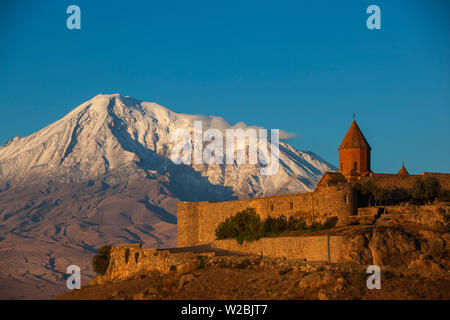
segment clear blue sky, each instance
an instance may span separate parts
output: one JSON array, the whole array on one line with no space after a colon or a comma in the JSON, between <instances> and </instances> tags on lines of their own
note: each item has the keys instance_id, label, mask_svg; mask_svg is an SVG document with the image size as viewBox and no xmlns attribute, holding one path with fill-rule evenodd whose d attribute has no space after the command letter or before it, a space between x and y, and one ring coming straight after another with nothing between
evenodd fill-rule
<instances>
[{"instance_id":1,"label":"clear blue sky","mask_svg":"<svg viewBox=\"0 0 450 320\"><path fill-rule=\"evenodd\" d=\"M398 1L325 1L321 0L269 1L131 1L52 1L0 0L0 145L15 136L26 136L61 118L76 106L100 93L119 93L147 101L153 101L179 112L221 116L233 123L240 121L269 128L279 128L300 135L289 142L300 149L313 151L332 163L337 164L337 148L351 123L353 111L361 128L372 147L372 163L374 172L397 172L403 159L409 172L436 171L450 173L450 0ZM82 29L71 31L66 28L66 7L72 4L80 5L82 17ZM381 30L367 30L365 9L373 3L381 7Z\"/></svg>"}]
</instances>

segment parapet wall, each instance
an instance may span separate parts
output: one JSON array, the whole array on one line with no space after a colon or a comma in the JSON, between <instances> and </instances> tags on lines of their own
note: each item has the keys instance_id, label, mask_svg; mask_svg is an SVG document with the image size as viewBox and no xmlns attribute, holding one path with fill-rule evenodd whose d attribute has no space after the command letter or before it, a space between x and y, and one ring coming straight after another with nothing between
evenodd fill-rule
<instances>
[{"instance_id":1,"label":"parapet wall","mask_svg":"<svg viewBox=\"0 0 450 320\"><path fill-rule=\"evenodd\" d=\"M331 217L338 216L338 223L344 224L349 216L356 213L355 203L351 188L347 183L334 186L324 186L313 192L273 196L244 200L221 202L201 202L193 203L183 202L178 204L177 211L178 227L177 234L177 246L187 246L205 243L210 243L216 240L215 231L218 225L227 218L246 208L253 208L262 220L269 216L276 217L283 215L287 217L303 217L307 223L316 222L324 222Z\"/></svg>"},{"instance_id":2,"label":"parapet wall","mask_svg":"<svg viewBox=\"0 0 450 320\"><path fill-rule=\"evenodd\" d=\"M110 254L110 263L108 268L106 274L98 278L97 281L101 278L102 281L110 281L127 279L135 275L143 272L158 271L162 273L167 273L171 271L177 271L182 273L194 270L198 264L198 259L199 255L192 252L182 252L174 253L169 250L161 250L153 248L142 249L141 244L127 244L123 245L112 246ZM205 256L213 256L215 253L205 253L199 254ZM128 261L125 260L125 256L128 249Z\"/></svg>"},{"instance_id":3,"label":"parapet wall","mask_svg":"<svg viewBox=\"0 0 450 320\"><path fill-rule=\"evenodd\" d=\"M373 175L359 178L360 182L363 182L369 180L373 181L375 185L381 188L390 189L400 188L408 190L412 188L417 178L425 178L428 176L432 176L438 179L443 189L450 190L450 174L440 173L423 173L419 175L411 175L403 176L395 174L381 174L375 173Z\"/></svg>"},{"instance_id":4,"label":"parapet wall","mask_svg":"<svg viewBox=\"0 0 450 320\"><path fill-rule=\"evenodd\" d=\"M217 240L212 243L214 247L226 250L251 254L260 255L273 258L285 257L287 259L299 259L307 261L328 261L334 263L343 261L342 256L343 236L311 236L309 237L286 237L262 238L256 241L239 244L235 239Z\"/></svg>"}]
</instances>

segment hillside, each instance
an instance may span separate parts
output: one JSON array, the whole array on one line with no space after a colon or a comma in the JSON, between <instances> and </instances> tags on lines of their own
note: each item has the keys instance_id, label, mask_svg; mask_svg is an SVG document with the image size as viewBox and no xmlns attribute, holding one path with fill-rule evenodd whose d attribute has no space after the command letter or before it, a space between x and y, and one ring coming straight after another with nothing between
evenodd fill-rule
<instances>
[{"instance_id":1,"label":"hillside","mask_svg":"<svg viewBox=\"0 0 450 320\"><path fill-rule=\"evenodd\" d=\"M193 263L193 268L189 270L171 270L161 271L148 269L126 276L132 265L117 266L117 262L123 259L121 251L117 251L114 270L103 277L98 277L80 290L74 290L60 295L55 299L132 299L136 300L181 299L370 299L450 299L449 254L450 241L448 229L434 226L428 226L415 223L395 222L391 220L369 225L346 226L325 231L332 234L344 236L346 240L342 261L338 263L316 262L282 258L261 257L256 255L249 255L200 246L185 249L194 252L192 257L182 258L185 264ZM381 267L381 289L367 289L366 282L369 275L366 271L367 266L375 263ZM200 259L201 250L205 251L205 259ZM165 261L170 257L160 252ZM325 233L322 231L304 236ZM175 249L171 255L177 254ZM157 264L154 268L162 268ZM210 250L213 254L207 254Z\"/></svg>"}]
</instances>

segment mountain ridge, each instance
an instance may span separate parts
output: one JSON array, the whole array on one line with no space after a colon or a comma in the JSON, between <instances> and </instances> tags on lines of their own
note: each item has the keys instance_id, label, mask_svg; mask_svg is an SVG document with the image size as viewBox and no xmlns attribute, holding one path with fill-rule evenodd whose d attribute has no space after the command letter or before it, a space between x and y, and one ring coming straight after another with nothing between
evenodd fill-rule
<instances>
[{"instance_id":1,"label":"mountain ridge","mask_svg":"<svg viewBox=\"0 0 450 320\"><path fill-rule=\"evenodd\" d=\"M174 144L171 140L171 135L176 128L184 128L192 131L192 123L197 120L202 121L204 129L213 128L255 128L240 122L232 126L223 118L212 116L191 115L178 113L155 103L144 102L117 94L111 95L98 95L77 107L61 119L26 137L20 138L16 137L0 147L0 180L26 180L29 175L31 180L36 180L38 176L65 176L74 181L98 177L120 168L128 166L136 171L155 169L162 173L172 170L174 165L170 160L170 152ZM267 186L253 191L245 181L257 175L256 169L261 166L217 165L192 165L194 169L209 177L210 183L231 186L240 197L251 197L275 194L288 190L292 192L311 191L322 174L327 171L334 171L336 168L313 153L300 151L281 141L280 146L281 154L280 158L281 168L277 178L271 177L262 177L257 181L251 181L252 185ZM289 181L288 185L283 185L285 181ZM233 177L239 177L238 181Z\"/></svg>"},{"instance_id":2,"label":"mountain ridge","mask_svg":"<svg viewBox=\"0 0 450 320\"><path fill-rule=\"evenodd\" d=\"M263 177L260 173L261 164L199 165L174 164L170 158L173 143L170 137L176 128L183 128L191 132L193 121L202 121L203 129L258 128L241 122L231 125L222 117L182 114L159 105L115 94L111 95L98 95L75 108L62 118L27 137L15 137L0 147L0 299L49 298L66 290L65 281L66 268L73 263L81 267L83 285L94 275L90 262L96 248L106 244L134 243L139 242L148 247L172 247L176 245L176 206L179 201L224 201L276 194L302 192L312 190L324 172L336 169L314 153L300 151L280 140L280 168L277 174ZM280 137L289 137L289 133L281 132Z\"/></svg>"}]
</instances>

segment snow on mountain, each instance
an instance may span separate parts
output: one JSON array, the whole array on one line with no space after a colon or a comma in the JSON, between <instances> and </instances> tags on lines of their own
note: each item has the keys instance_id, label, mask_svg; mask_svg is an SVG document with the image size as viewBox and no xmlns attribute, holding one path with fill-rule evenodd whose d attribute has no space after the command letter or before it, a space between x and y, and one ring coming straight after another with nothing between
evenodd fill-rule
<instances>
[{"instance_id":1,"label":"snow on mountain","mask_svg":"<svg viewBox=\"0 0 450 320\"><path fill-rule=\"evenodd\" d=\"M82 269L84 285L94 274L90 262L96 249L106 244L141 243L146 247L172 247L176 245L176 206L179 201L227 200L282 193L302 192L313 189L323 173L335 169L313 153L300 151L280 141L280 165L277 174L264 176L260 171L262 164L216 164L176 165L171 161L172 135L176 129L185 129L192 133L194 121L202 120L203 129L216 128L222 131L231 128L249 129L243 122L231 125L221 117L181 114L154 103L149 103L117 95L99 95L77 107L63 118L27 137L13 139L0 147L0 299L49 298L66 290L66 267L74 263ZM248 145L238 147L247 152ZM281 132L280 137L289 137L287 133Z\"/></svg>"},{"instance_id":2,"label":"snow on mountain","mask_svg":"<svg viewBox=\"0 0 450 320\"><path fill-rule=\"evenodd\" d=\"M251 197L283 193L303 192L312 190L324 172L336 170L333 166L312 153L297 150L284 142L280 142L280 166L277 174L265 176L260 175L261 164L230 164L192 165L190 169L183 165L177 166L170 159L171 151L174 145L172 134L178 127L192 132L194 120L202 120L203 129L216 128L222 131L229 128L250 128L241 122L233 126L221 117L183 114L175 112L156 103L144 102L117 94L99 95L77 107L63 118L27 137L22 138L16 137L0 147L0 181L19 182L33 181L50 178L55 181L75 182L102 177L106 179L123 182L138 176L161 175L173 180L171 184L183 184L186 190L178 195L180 199L185 200L183 194L189 194L190 185L210 184L219 186L230 187L238 197ZM288 136L285 132L281 131L280 138Z\"/></svg>"}]
</instances>

